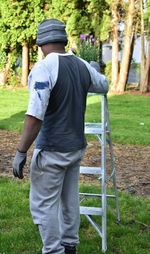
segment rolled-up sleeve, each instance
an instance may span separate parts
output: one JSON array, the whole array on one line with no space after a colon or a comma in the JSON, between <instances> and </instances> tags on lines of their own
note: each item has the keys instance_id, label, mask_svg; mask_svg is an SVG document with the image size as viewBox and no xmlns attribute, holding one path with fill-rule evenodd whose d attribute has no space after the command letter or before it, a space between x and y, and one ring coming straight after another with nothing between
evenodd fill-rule
<instances>
[{"instance_id":1,"label":"rolled-up sleeve","mask_svg":"<svg viewBox=\"0 0 150 254\"><path fill-rule=\"evenodd\" d=\"M93 67L87 62L85 60L81 59L85 64L88 70L91 77L91 86L89 88L89 92L105 94L108 92L109 88L109 84L107 78L106 79L105 75L101 74Z\"/></svg>"},{"instance_id":2,"label":"rolled-up sleeve","mask_svg":"<svg viewBox=\"0 0 150 254\"><path fill-rule=\"evenodd\" d=\"M91 77L91 78L92 83L89 89L89 92L99 93L106 94L108 92L109 88L109 84L107 78L106 79L105 75L101 74L98 72L92 67L91 67L87 70L89 70Z\"/></svg>"},{"instance_id":3,"label":"rolled-up sleeve","mask_svg":"<svg viewBox=\"0 0 150 254\"><path fill-rule=\"evenodd\" d=\"M29 76L28 81L29 88L30 94L28 106L27 110L26 115L30 115L38 119L43 121L44 120L45 112L46 112L49 101L51 89L51 81L47 70L45 65L41 62L42 63L37 63L33 68Z\"/></svg>"}]
</instances>

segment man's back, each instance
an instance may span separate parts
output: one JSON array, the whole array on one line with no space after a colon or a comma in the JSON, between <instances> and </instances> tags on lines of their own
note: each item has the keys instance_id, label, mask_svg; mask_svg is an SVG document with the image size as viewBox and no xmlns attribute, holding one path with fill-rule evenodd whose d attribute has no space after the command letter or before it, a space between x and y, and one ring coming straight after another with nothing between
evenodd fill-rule
<instances>
[{"instance_id":1,"label":"man's back","mask_svg":"<svg viewBox=\"0 0 150 254\"><path fill-rule=\"evenodd\" d=\"M86 143L84 137L84 117L86 105L86 99L87 93L91 83L91 80L89 72L85 64L79 59L73 55L63 54L53 54L49 54L45 60L45 65L52 77L55 76L55 77L51 79L52 85L52 91L51 91L48 105L42 127L36 142L36 147L41 149L48 150L52 150L62 152L74 151L85 147ZM53 61L53 65L56 68L51 68L51 61Z\"/></svg>"}]
</instances>

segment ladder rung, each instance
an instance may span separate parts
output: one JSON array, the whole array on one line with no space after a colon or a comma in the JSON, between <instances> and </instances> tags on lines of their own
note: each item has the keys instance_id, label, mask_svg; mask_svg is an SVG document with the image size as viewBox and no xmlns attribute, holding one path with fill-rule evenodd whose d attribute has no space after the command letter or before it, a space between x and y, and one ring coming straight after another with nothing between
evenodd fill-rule
<instances>
[{"instance_id":1,"label":"ladder rung","mask_svg":"<svg viewBox=\"0 0 150 254\"><path fill-rule=\"evenodd\" d=\"M100 123L85 123L85 134L93 134L97 135L98 134L102 134L102 124ZM106 127L106 133L109 133L109 131Z\"/></svg>"},{"instance_id":2,"label":"ladder rung","mask_svg":"<svg viewBox=\"0 0 150 254\"><path fill-rule=\"evenodd\" d=\"M91 207L81 206L80 207L80 214L89 215L102 215L102 208Z\"/></svg>"},{"instance_id":3,"label":"ladder rung","mask_svg":"<svg viewBox=\"0 0 150 254\"><path fill-rule=\"evenodd\" d=\"M85 123L85 134L101 134L102 132L102 124L100 123Z\"/></svg>"},{"instance_id":4,"label":"ladder rung","mask_svg":"<svg viewBox=\"0 0 150 254\"><path fill-rule=\"evenodd\" d=\"M104 195L101 194L89 193L80 193L82 192L78 193L81 195L79 196L92 197L96 198L100 198ZM110 195L106 194L106 197L109 198L116 198L116 196L114 195Z\"/></svg>"},{"instance_id":5,"label":"ladder rung","mask_svg":"<svg viewBox=\"0 0 150 254\"><path fill-rule=\"evenodd\" d=\"M100 175L102 173L101 168L102 167L85 167L81 166L80 169L80 173L83 174L87 174Z\"/></svg>"}]
</instances>

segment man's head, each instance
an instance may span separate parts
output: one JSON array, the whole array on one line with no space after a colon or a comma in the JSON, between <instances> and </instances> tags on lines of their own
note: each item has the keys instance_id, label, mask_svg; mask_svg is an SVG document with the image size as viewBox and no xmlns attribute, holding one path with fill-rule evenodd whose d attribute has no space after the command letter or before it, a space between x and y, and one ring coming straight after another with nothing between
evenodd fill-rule
<instances>
[{"instance_id":1,"label":"man's head","mask_svg":"<svg viewBox=\"0 0 150 254\"><path fill-rule=\"evenodd\" d=\"M45 20L39 24L38 29L37 35L36 44L42 48L42 50L46 48L51 47L51 45L56 45L57 47L60 45L62 45L64 48L66 44L67 46L67 36L65 28L65 24L62 22L56 19L47 19Z\"/></svg>"},{"instance_id":2,"label":"man's head","mask_svg":"<svg viewBox=\"0 0 150 254\"><path fill-rule=\"evenodd\" d=\"M46 19L39 24L38 29L36 43L42 50L45 56L50 53L53 52L57 52L64 53L65 51L65 46L66 46L68 41L64 23L57 19Z\"/></svg>"}]
</instances>

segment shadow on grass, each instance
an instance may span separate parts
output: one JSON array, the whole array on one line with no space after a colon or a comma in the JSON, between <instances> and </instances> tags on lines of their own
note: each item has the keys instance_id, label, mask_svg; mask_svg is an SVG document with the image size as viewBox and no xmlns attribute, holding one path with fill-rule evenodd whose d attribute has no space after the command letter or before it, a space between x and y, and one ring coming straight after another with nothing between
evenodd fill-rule
<instances>
[{"instance_id":1,"label":"shadow on grass","mask_svg":"<svg viewBox=\"0 0 150 254\"><path fill-rule=\"evenodd\" d=\"M13 131L21 131L22 129L25 115L25 111L22 111L20 112L12 115L8 118L7 118L0 120L0 129L8 130Z\"/></svg>"}]
</instances>

